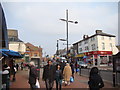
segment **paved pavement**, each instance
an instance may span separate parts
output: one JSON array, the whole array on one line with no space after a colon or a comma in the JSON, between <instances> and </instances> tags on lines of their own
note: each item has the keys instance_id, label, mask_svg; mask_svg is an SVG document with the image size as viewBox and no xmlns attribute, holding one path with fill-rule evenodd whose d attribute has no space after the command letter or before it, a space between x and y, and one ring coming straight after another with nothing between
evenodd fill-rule
<instances>
[{"instance_id":1,"label":"paved pavement","mask_svg":"<svg viewBox=\"0 0 120 90\"><path fill-rule=\"evenodd\" d=\"M113 66L94 66L97 67L100 69L98 70L108 70L112 71L113 70ZM95 67L93 66L89 67L91 66L87 67L90 68Z\"/></svg>"},{"instance_id":2,"label":"paved pavement","mask_svg":"<svg viewBox=\"0 0 120 90\"><path fill-rule=\"evenodd\" d=\"M15 82L11 82L11 87L10 85L11 90L13 88L29 88L30 87L28 83L28 70L22 70L24 71L19 70L16 74L16 81ZM64 85L63 83L62 88L88 88L87 81L88 83L88 78L83 76L79 76L78 74L75 74L75 81L74 82L69 85L71 86L64 86ZM41 68L40 76L40 80L39 80L41 88L45 88L45 84L43 80L42 82L42 70ZM108 83L105 82L105 87L103 88L112 88L112 84ZM54 87L55 89L55 85L54 83Z\"/></svg>"}]
</instances>

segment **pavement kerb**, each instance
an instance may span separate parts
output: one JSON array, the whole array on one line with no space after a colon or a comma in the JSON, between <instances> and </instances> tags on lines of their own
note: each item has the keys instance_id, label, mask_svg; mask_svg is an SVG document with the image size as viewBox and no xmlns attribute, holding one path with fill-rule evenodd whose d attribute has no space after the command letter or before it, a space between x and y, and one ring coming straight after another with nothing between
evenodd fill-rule
<instances>
[{"instance_id":1,"label":"pavement kerb","mask_svg":"<svg viewBox=\"0 0 120 90\"><path fill-rule=\"evenodd\" d=\"M106 83L113 84L111 81L105 80L104 79L102 80ZM89 76L81 74L80 76L82 76L88 78L89 78Z\"/></svg>"}]
</instances>

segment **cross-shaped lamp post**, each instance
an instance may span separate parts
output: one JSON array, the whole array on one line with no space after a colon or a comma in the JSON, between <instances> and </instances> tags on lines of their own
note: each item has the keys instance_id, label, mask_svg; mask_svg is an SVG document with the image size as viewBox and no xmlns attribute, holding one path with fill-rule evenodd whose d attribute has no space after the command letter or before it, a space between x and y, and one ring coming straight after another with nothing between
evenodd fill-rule
<instances>
[{"instance_id":1,"label":"cross-shaped lamp post","mask_svg":"<svg viewBox=\"0 0 120 90\"><path fill-rule=\"evenodd\" d=\"M59 19L66 22L66 28L67 34L66 32L67 38L66 37L67 45L67 57L68 55L68 22L74 23L77 24L79 22L75 21L76 22L72 21L69 21L68 18L68 10L66 10L66 20L64 19Z\"/></svg>"}]
</instances>

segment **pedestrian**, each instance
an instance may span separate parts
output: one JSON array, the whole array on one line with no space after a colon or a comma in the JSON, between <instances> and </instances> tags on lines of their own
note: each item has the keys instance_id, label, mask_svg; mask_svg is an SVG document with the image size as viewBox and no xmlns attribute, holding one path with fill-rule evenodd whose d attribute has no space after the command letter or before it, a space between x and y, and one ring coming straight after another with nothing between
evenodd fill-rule
<instances>
[{"instance_id":1,"label":"pedestrian","mask_svg":"<svg viewBox=\"0 0 120 90\"><path fill-rule=\"evenodd\" d=\"M19 68L18 62L16 65L17 72Z\"/></svg>"},{"instance_id":2,"label":"pedestrian","mask_svg":"<svg viewBox=\"0 0 120 90\"><path fill-rule=\"evenodd\" d=\"M38 75L37 68L35 66L34 62L31 61L28 66L30 70L29 71L29 79L28 83L30 84L31 89L37 88L36 87L36 80L38 79Z\"/></svg>"},{"instance_id":3,"label":"pedestrian","mask_svg":"<svg viewBox=\"0 0 120 90\"><path fill-rule=\"evenodd\" d=\"M45 66L44 67L43 71L43 75L42 79L45 81L46 87L47 90L52 90L54 83L55 77L56 67L52 65L52 61L50 60L49 59L47 63L49 63Z\"/></svg>"},{"instance_id":4,"label":"pedestrian","mask_svg":"<svg viewBox=\"0 0 120 90\"><path fill-rule=\"evenodd\" d=\"M12 80L13 82L16 81L16 73L17 71L16 66L13 62L12 71L13 76Z\"/></svg>"},{"instance_id":5,"label":"pedestrian","mask_svg":"<svg viewBox=\"0 0 120 90\"><path fill-rule=\"evenodd\" d=\"M66 67L66 62L65 61L61 61L60 64L62 72L63 72L65 65Z\"/></svg>"},{"instance_id":6,"label":"pedestrian","mask_svg":"<svg viewBox=\"0 0 120 90\"><path fill-rule=\"evenodd\" d=\"M23 61L21 64L21 69L22 71L24 66L23 65Z\"/></svg>"},{"instance_id":7,"label":"pedestrian","mask_svg":"<svg viewBox=\"0 0 120 90\"><path fill-rule=\"evenodd\" d=\"M70 78L72 75L72 71L70 66L69 63L66 63L66 65L63 71L63 75L65 82L65 86L68 85L70 85Z\"/></svg>"},{"instance_id":8,"label":"pedestrian","mask_svg":"<svg viewBox=\"0 0 120 90\"><path fill-rule=\"evenodd\" d=\"M3 90L6 89L4 90L9 90L10 77L10 67L6 64L4 65L3 65L2 78L2 80Z\"/></svg>"},{"instance_id":9,"label":"pedestrian","mask_svg":"<svg viewBox=\"0 0 120 90\"><path fill-rule=\"evenodd\" d=\"M56 90L59 90L57 89L61 90L62 86L62 82L63 76L61 68L60 70L60 65L58 64L57 63L56 68L55 78L56 82Z\"/></svg>"},{"instance_id":10,"label":"pedestrian","mask_svg":"<svg viewBox=\"0 0 120 90\"><path fill-rule=\"evenodd\" d=\"M89 81L88 82L90 90L100 90L100 88L104 87L104 84L102 79L100 75L99 76L99 71L97 67L93 67L90 72Z\"/></svg>"},{"instance_id":11,"label":"pedestrian","mask_svg":"<svg viewBox=\"0 0 120 90\"><path fill-rule=\"evenodd\" d=\"M70 63L70 64L72 72L72 76L74 79L74 69L75 67L73 62Z\"/></svg>"},{"instance_id":12,"label":"pedestrian","mask_svg":"<svg viewBox=\"0 0 120 90\"><path fill-rule=\"evenodd\" d=\"M76 60L75 64L76 74L78 71L78 64Z\"/></svg>"}]
</instances>

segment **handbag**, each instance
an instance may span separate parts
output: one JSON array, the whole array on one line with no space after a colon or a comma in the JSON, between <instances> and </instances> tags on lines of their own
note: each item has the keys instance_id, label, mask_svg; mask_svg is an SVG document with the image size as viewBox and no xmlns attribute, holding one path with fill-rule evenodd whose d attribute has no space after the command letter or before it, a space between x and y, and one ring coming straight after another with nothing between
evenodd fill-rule
<instances>
[{"instance_id":1,"label":"handbag","mask_svg":"<svg viewBox=\"0 0 120 90\"><path fill-rule=\"evenodd\" d=\"M72 77L70 77L70 82L74 82L74 78Z\"/></svg>"},{"instance_id":2,"label":"handbag","mask_svg":"<svg viewBox=\"0 0 120 90\"><path fill-rule=\"evenodd\" d=\"M36 88L40 88L40 85L38 79L36 81L35 87L36 85Z\"/></svg>"}]
</instances>

